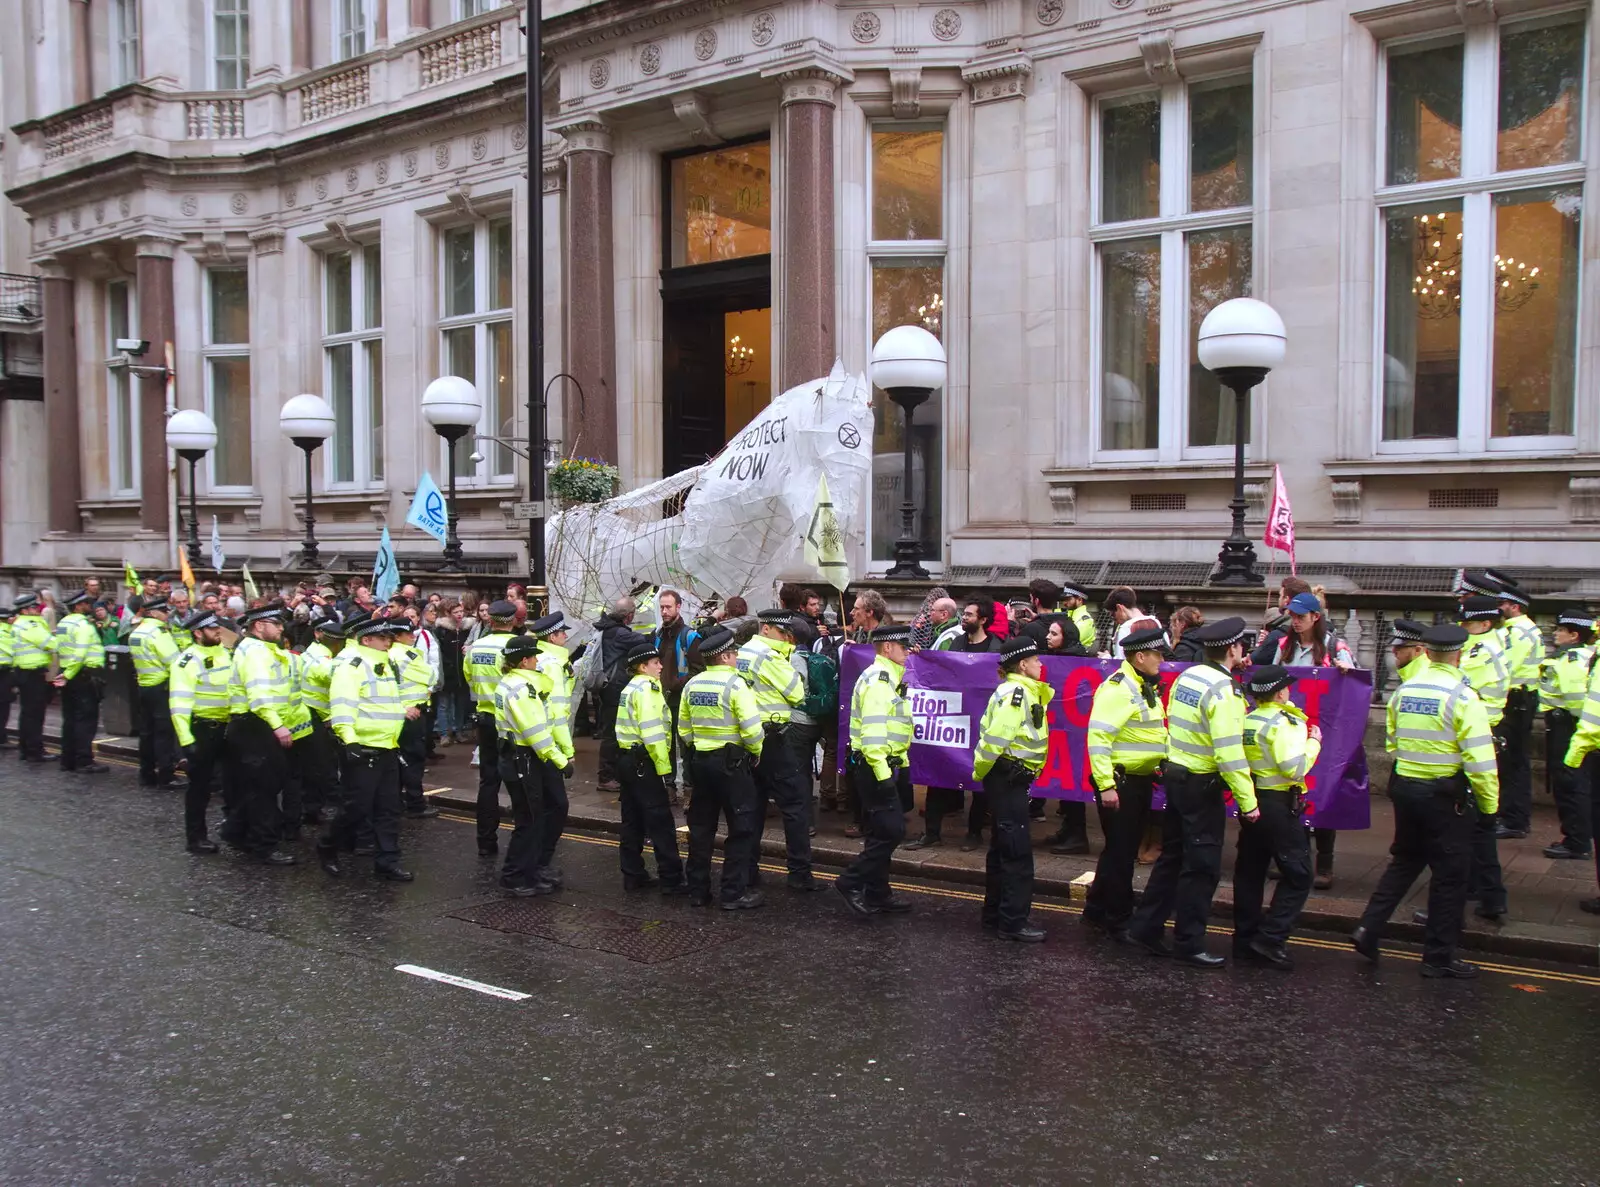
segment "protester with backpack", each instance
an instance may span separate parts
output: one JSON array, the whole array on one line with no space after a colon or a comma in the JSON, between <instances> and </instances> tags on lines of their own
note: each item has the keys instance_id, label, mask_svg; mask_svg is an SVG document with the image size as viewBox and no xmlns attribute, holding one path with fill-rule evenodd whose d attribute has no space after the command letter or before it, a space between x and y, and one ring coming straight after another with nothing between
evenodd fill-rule
<instances>
[{"instance_id":1,"label":"protester with backpack","mask_svg":"<svg viewBox=\"0 0 1600 1187\"><path fill-rule=\"evenodd\" d=\"M622 597L615 601L608 612L600 617L593 625L599 637L594 645L600 648L599 663L603 681L598 691L600 751L598 769L598 789L603 792L620 793L621 785L617 776L618 750L615 737L615 721L622 694L631 676L625 659L637 637L631 626L637 604L632 597Z\"/></svg>"},{"instance_id":2,"label":"protester with backpack","mask_svg":"<svg viewBox=\"0 0 1600 1187\"><path fill-rule=\"evenodd\" d=\"M798 646L790 657L792 665L801 678L806 693L800 705L791 710L790 739L793 747L807 806L809 832L815 836L816 822L812 776L817 747L823 740L830 724L836 727L839 704L839 672L837 660L821 648L822 640L818 639L809 651Z\"/></svg>"},{"instance_id":3,"label":"protester with backpack","mask_svg":"<svg viewBox=\"0 0 1600 1187\"><path fill-rule=\"evenodd\" d=\"M671 716L670 770L665 779L674 803L679 801L678 788L679 768L676 739L679 704L682 687L691 674L689 659L690 648L700 637L700 632L683 619L681 596L674 590L664 587L657 596L660 623L653 635L652 641L662 662L660 686ZM688 785L688 773L686 765L682 770L683 785Z\"/></svg>"}]
</instances>

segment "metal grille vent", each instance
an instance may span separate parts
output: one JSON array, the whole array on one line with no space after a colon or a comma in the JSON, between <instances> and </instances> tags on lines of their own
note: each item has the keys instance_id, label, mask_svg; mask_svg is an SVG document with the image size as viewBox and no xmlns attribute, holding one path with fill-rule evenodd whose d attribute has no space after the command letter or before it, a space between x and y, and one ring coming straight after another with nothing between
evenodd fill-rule
<instances>
[{"instance_id":1,"label":"metal grille vent","mask_svg":"<svg viewBox=\"0 0 1600 1187\"><path fill-rule=\"evenodd\" d=\"M1500 491L1496 488L1462 488L1460 489L1431 489L1428 493L1428 509L1493 509L1498 507Z\"/></svg>"},{"instance_id":2,"label":"metal grille vent","mask_svg":"<svg viewBox=\"0 0 1600 1187\"><path fill-rule=\"evenodd\" d=\"M1129 495L1129 510L1136 512L1174 512L1185 511L1187 506L1187 495L1182 492L1154 492L1140 493L1136 492Z\"/></svg>"}]
</instances>

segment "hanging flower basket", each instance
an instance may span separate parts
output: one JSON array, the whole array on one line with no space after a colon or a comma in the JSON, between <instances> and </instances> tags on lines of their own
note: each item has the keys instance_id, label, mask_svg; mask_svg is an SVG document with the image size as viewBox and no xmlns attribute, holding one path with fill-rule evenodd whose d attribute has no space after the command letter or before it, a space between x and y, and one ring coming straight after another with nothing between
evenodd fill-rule
<instances>
[{"instance_id":1,"label":"hanging flower basket","mask_svg":"<svg viewBox=\"0 0 1600 1187\"><path fill-rule=\"evenodd\" d=\"M591 458L568 458L559 462L547 474L546 485L549 494L569 504L599 502L614 496L620 475L617 468Z\"/></svg>"}]
</instances>

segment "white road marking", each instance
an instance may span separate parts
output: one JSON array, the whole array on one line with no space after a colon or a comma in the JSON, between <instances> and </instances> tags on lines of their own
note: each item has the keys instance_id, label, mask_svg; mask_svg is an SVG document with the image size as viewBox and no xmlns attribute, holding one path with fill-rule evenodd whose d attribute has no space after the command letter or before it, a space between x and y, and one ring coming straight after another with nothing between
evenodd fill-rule
<instances>
[{"instance_id":1,"label":"white road marking","mask_svg":"<svg viewBox=\"0 0 1600 1187\"><path fill-rule=\"evenodd\" d=\"M408 964L395 966L395 971L471 990L502 999L512 1001L528 1000L532 995L523 992L502 988L420 966Z\"/></svg>"}]
</instances>

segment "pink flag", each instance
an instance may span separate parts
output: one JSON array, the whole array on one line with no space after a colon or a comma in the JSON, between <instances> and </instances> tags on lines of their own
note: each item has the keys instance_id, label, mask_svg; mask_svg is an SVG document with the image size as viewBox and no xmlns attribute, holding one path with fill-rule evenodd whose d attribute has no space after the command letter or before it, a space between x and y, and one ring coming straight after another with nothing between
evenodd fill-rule
<instances>
[{"instance_id":1,"label":"pink flag","mask_svg":"<svg viewBox=\"0 0 1600 1187\"><path fill-rule=\"evenodd\" d=\"M1289 553L1292 574L1297 572L1295 558L1295 534L1293 517L1288 494L1279 468L1275 463L1273 491L1267 517L1264 542L1267 547Z\"/></svg>"}]
</instances>

